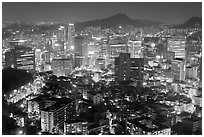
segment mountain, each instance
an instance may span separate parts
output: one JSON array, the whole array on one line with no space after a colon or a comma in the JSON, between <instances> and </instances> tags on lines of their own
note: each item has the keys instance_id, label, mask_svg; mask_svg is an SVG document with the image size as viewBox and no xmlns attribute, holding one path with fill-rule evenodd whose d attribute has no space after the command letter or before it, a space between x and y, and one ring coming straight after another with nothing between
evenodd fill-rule
<instances>
[{"instance_id":1,"label":"mountain","mask_svg":"<svg viewBox=\"0 0 204 137\"><path fill-rule=\"evenodd\" d=\"M138 20L129 18L127 15L120 13L117 14L107 18L101 19L91 20L93 21L82 22L76 23L76 30L82 30L87 27L91 26L95 27L99 27L99 26L103 28L117 27L118 26L123 25L121 26L126 25L132 25L136 27L154 26L158 26L162 24L162 23L150 21L142 20Z\"/></svg>"},{"instance_id":2,"label":"mountain","mask_svg":"<svg viewBox=\"0 0 204 137\"><path fill-rule=\"evenodd\" d=\"M181 24L173 27L177 28L189 28L198 27L202 27L202 18L200 17L193 17L191 18L184 23L185 24Z\"/></svg>"}]
</instances>

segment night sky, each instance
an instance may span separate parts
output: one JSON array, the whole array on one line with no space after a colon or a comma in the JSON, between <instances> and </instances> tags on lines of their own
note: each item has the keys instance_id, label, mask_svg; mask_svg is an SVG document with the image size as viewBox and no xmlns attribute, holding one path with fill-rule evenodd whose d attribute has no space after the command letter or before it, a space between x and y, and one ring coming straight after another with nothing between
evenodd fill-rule
<instances>
[{"instance_id":1,"label":"night sky","mask_svg":"<svg viewBox=\"0 0 204 137\"><path fill-rule=\"evenodd\" d=\"M63 22L86 21L97 19L100 19L111 16L118 13L123 13L127 15L133 19L142 19L172 24L183 23L193 16L197 16L202 17L202 3L200 2L191 3L183 2L177 3L179 2L167 3L168 2L160 3L156 2L152 3L148 2L143 3L133 2L104 2L102 3L98 2L92 3L94 2L84 2L86 3L78 2L74 3L68 2L43 2L45 3L40 2L36 3L30 2L24 3L20 2L16 3L12 2L2 2L2 18L3 22L30 21L28 22L37 23L43 21Z\"/></svg>"}]
</instances>

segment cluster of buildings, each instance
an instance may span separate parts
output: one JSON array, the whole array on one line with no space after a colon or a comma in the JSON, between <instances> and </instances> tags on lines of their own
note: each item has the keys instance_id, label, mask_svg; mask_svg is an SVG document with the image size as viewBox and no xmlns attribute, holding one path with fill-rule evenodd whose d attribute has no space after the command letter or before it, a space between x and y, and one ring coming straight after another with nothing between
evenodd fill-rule
<instances>
[{"instance_id":1,"label":"cluster of buildings","mask_svg":"<svg viewBox=\"0 0 204 137\"><path fill-rule=\"evenodd\" d=\"M202 43L199 38L193 38L193 34L189 31L164 30L169 35L152 31L151 36L144 28L131 28L134 26L120 26L113 29L105 29L89 27L79 33L75 32L73 23L58 28L53 35L46 40L46 44L41 48L32 47L27 45L26 41L19 40L11 41L9 50L3 50L4 61L3 68L12 67L19 69L24 69L32 72L45 73L52 71L51 75L44 78L46 94L39 92L37 96L28 101L27 105L28 115L29 119L34 116L41 122L40 128L41 132L45 132L51 134L118 134L157 135L184 134L185 129L192 132L190 134L201 130L202 114L201 116L202 104L202 60L201 47ZM176 130L175 126L181 124L180 131ZM192 32L197 32L194 28Z\"/></svg>"}]
</instances>

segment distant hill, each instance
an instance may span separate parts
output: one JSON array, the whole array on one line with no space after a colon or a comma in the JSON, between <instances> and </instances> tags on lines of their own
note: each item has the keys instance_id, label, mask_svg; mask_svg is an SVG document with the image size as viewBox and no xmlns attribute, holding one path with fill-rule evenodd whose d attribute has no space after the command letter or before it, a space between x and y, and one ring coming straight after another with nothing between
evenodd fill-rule
<instances>
[{"instance_id":1,"label":"distant hill","mask_svg":"<svg viewBox=\"0 0 204 137\"><path fill-rule=\"evenodd\" d=\"M184 23L179 25L174 26L174 28L189 28L198 27L202 27L202 18L200 17L193 17L191 18Z\"/></svg>"},{"instance_id":2,"label":"distant hill","mask_svg":"<svg viewBox=\"0 0 204 137\"><path fill-rule=\"evenodd\" d=\"M9 68L3 69L2 72L2 86L3 94L6 94L13 90L22 86L32 81L33 78L31 73L29 73L25 70L22 70L14 69L10 67Z\"/></svg>"},{"instance_id":3,"label":"distant hill","mask_svg":"<svg viewBox=\"0 0 204 137\"><path fill-rule=\"evenodd\" d=\"M91 26L96 27L108 28L115 27L122 25L122 26L127 25L132 25L136 27L154 26L158 26L162 24L163 23L155 22L151 21L143 20L132 19L128 17L128 16L124 14L119 13L117 14L107 18L102 19L98 19L90 21L84 22L80 22L76 23L76 30L82 30L87 27Z\"/></svg>"}]
</instances>

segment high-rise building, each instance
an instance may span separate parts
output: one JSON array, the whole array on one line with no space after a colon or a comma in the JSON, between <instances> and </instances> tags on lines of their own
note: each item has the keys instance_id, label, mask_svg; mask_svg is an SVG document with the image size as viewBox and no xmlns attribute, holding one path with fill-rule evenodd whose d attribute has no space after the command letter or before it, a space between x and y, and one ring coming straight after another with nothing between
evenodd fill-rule
<instances>
[{"instance_id":1,"label":"high-rise building","mask_svg":"<svg viewBox=\"0 0 204 137\"><path fill-rule=\"evenodd\" d=\"M135 79L136 80L143 80L143 76L144 66L144 58L131 58L131 78Z\"/></svg>"},{"instance_id":2,"label":"high-rise building","mask_svg":"<svg viewBox=\"0 0 204 137\"><path fill-rule=\"evenodd\" d=\"M41 130L44 132L48 132L53 134L54 133L59 133L59 130L62 130L62 132L64 128L64 124L66 120L66 109L69 104L60 103L56 103L46 108L41 111Z\"/></svg>"},{"instance_id":3,"label":"high-rise building","mask_svg":"<svg viewBox=\"0 0 204 137\"><path fill-rule=\"evenodd\" d=\"M181 59L176 59L172 61L171 65L171 69L175 77L174 76L175 80L181 81L185 81L186 77L186 61Z\"/></svg>"},{"instance_id":4,"label":"high-rise building","mask_svg":"<svg viewBox=\"0 0 204 137\"><path fill-rule=\"evenodd\" d=\"M131 79L131 76L130 71L131 65L130 54L128 53L120 53L119 57L115 59L115 71L116 81L120 82L121 81L127 81Z\"/></svg>"},{"instance_id":5,"label":"high-rise building","mask_svg":"<svg viewBox=\"0 0 204 137\"><path fill-rule=\"evenodd\" d=\"M65 36L65 40L67 45L66 46L66 52L68 50L72 50L74 47L74 39L75 41L74 37L75 27L73 23L69 23L67 27L66 26Z\"/></svg>"},{"instance_id":6,"label":"high-rise building","mask_svg":"<svg viewBox=\"0 0 204 137\"><path fill-rule=\"evenodd\" d=\"M5 55L5 67L9 67L11 66L15 68L20 69L31 70L31 71L35 70L35 49L29 48L31 47L20 46L16 46L13 48L9 50L11 51L6 52Z\"/></svg>"},{"instance_id":7,"label":"high-rise building","mask_svg":"<svg viewBox=\"0 0 204 137\"><path fill-rule=\"evenodd\" d=\"M65 58L65 54L66 56L64 48L66 46L63 44L66 44L62 41L58 42L56 42L53 47L54 58Z\"/></svg>"},{"instance_id":8,"label":"high-rise building","mask_svg":"<svg viewBox=\"0 0 204 137\"><path fill-rule=\"evenodd\" d=\"M54 75L59 76L68 76L72 71L72 60L68 58L69 59L52 59L51 66L52 70Z\"/></svg>"},{"instance_id":9,"label":"high-rise building","mask_svg":"<svg viewBox=\"0 0 204 137\"><path fill-rule=\"evenodd\" d=\"M81 67L83 58L84 58L83 43L84 38L82 36L79 36L75 37L75 45L74 52L75 56L74 57L75 63L75 67Z\"/></svg>"},{"instance_id":10,"label":"high-rise building","mask_svg":"<svg viewBox=\"0 0 204 137\"><path fill-rule=\"evenodd\" d=\"M115 59L113 58L117 58L120 54L121 53L128 53L128 48L127 44L111 44L110 47L110 58Z\"/></svg>"},{"instance_id":11,"label":"high-rise building","mask_svg":"<svg viewBox=\"0 0 204 137\"><path fill-rule=\"evenodd\" d=\"M177 38L173 38L169 39L168 44L168 49L166 50L170 51L175 52L175 58L180 58L185 59L186 57L186 48L185 50L186 46L186 39L184 38L180 38L181 37Z\"/></svg>"},{"instance_id":12,"label":"high-rise building","mask_svg":"<svg viewBox=\"0 0 204 137\"><path fill-rule=\"evenodd\" d=\"M144 58L130 58L130 53L120 53L119 57L115 59L115 71L116 81L120 82L121 81L127 81L133 79L137 81L139 81L143 80L144 63Z\"/></svg>"},{"instance_id":13,"label":"high-rise building","mask_svg":"<svg viewBox=\"0 0 204 137\"><path fill-rule=\"evenodd\" d=\"M53 48L52 41L50 38L46 44L46 48L45 49L49 52L53 52Z\"/></svg>"},{"instance_id":14,"label":"high-rise building","mask_svg":"<svg viewBox=\"0 0 204 137\"><path fill-rule=\"evenodd\" d=\"M200 54L202 49L202 46L200 41L195 39L189 38L188 37L186 44L186 56L187 58L195 55L196 54Z\"/></svg>"},{"instance_id":15,"label":"high-rise building","mask_svg":"<svg viewBox=\"0 0 204 137\"><path fill-rule=\"evenodd\" d=\"M135 39L137 40L130 40L128 41L129 51L131 55L131 58L142 58L143 57L143 53L141 47L142 41L139 39Z\"/></svg>"}]
</instances>

